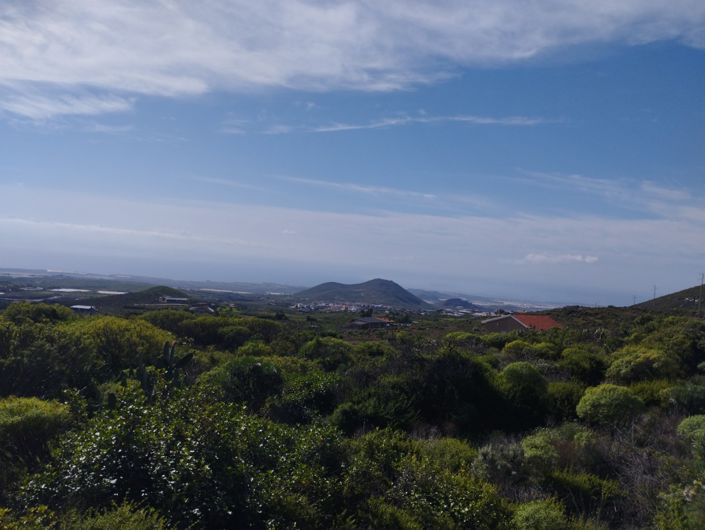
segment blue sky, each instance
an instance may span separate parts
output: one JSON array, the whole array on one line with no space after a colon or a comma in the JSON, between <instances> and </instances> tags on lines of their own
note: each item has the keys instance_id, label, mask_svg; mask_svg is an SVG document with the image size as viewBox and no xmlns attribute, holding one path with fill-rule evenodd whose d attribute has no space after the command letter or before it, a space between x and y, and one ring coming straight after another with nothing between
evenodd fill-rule
<instances>
[{"instance_id":1,"label":"blue sky","mask_svg":"<svg viewBox=\"0 0 705 530\"><path fill-rule=\"evenodd\" d=\"M357 1L163 2L60 0L0 3L0 266L159 275L178 278L285 282L299 285L387 277L410 287L445 289L485 295L595 304L623 304L649 297L655 284L660 294L696 284L705 260L705 3L694 1L555 2L477 1Z\"/></svg>"}]
</instances>

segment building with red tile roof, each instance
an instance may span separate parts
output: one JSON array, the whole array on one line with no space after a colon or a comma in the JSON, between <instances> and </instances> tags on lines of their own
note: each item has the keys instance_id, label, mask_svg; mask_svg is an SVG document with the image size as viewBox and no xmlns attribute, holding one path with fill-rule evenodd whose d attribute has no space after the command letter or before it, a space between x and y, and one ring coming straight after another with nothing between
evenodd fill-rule
<instances>
[{"instance_id":1,"label":"building with red tile roof","mask_svg":"<svg viewBox=\"0 0 705 530\"><path fill-rule=\"evenodd\" d=\"M548 315L544 315L521 313L515 313L487 319L482 322L487 331L506 332L518 330L531 330L544 331L562 327L561 324Z\"/></svg>"}]
</instances>

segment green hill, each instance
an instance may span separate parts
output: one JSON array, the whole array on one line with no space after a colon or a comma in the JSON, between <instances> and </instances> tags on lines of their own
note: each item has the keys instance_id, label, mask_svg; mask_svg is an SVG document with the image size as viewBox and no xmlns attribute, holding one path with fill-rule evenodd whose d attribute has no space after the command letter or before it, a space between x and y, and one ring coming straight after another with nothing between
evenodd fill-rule
<instances>
[{"instance_id":1,"label":"green hill","mask_svg":"<svg viewBox=\"0 0 705 530\"><path fill-rule=\"evenodd\" d=\"M632 307L657 311L682 314L687 315L695 315L698 310L698 302L700 295L700 285L687 289L666 295L647 301L637 304ZM702 309L705 313L705 300L703 300L703 305Z\"/></svg>"},{"instance_id":2,"label":"green hill","mask_svg":"<svg viewBox=\"0 0 705 530\"><path fill-rule=\"evenodd\" d=\"M160 297L188 298L190 301L194 299L182 291L166 286L156 286L143 290L124 294L104 296L86 299L82 299L76 303L83 305L91 305L96 307L99 312L108 313L124 313L134 309L138 309L154 304L160 304Z\"/></svg>"},{"instance_id":3,"label":"green hill","mask_svg":"<svg viewBox=\"0 0 705 530\"><path fill-rule=\"evenodd\" d=\"M349 303L420 309L429 308L428 304L393 281L381 279L374 279L360 284L343 284L335 282L324 283L317 286L300 292L293 296L297 299L308 302Z\"/></svg>"}]
</instances>

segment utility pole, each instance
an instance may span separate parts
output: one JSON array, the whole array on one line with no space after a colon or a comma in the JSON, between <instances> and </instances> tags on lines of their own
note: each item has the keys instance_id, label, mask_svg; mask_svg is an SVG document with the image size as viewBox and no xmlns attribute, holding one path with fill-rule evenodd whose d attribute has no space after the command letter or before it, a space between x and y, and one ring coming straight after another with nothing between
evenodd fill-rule
<instances>
[{"instance_id":1,"label":"utility pole","mask_svg":"<svg viewBox=\"0 0 705 530\"><path fill-rule=\"evenodd\" d=\"M701 273L701 280L699 292L698 303L698 310L697 314L698 316L702 316L702 312L703 290L703 285L705 281L705 273Z\"/></svg>"},{"instance_id":2,"label":"utility pole","mask_svg":"<svg viewBox=\"0 0 705 530\"><path fill-rule=\"evenodd\" d=\"M653 300L655 306L655 303L657 287L655 284L653 287Z\"/></svg>"}]
</instances>

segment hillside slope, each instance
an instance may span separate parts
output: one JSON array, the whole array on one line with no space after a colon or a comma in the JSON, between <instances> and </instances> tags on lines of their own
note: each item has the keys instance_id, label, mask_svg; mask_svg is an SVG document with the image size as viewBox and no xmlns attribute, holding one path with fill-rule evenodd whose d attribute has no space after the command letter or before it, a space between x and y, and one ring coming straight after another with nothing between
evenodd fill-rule
<instances>
[{"instance_id":1,"label":"hillside slope","mask_svg":"<svg viewBox=\"0 0 705 530\"><path fill-rule=\"evenodd\" d=\"M87 299L83 299L76 303L84 305L94 305L100 312L113 313L121 313L130 308L147 304L158 304L160 297L192 298L185 293L179 290L165 286L156 286L143 290L124 294L104 296Z\"/></svg>"},{"instance_id":2,"label":"hillside slope","mask_svg":"<svg viewBox=\"0 0 705 530\"><path fill-rule=\"evenodd\" d=\"M696 286L687 289L666 295L634 305L634 308L646 309L664 312L693 315L697 314L698 308L698 301L700 294L700 286ZM705 300L703 300L703 311L705 311Z\"/></svg>"},{"instance_id":3,"label":"hillside slope","mask_svg":"<svg viewBox=\"0 0 705 530\"><path fill-rule=\"evenodd\" d=\"M375 279L359 284L345 284L334 282L327 282L295 294L295 298L308 302L353 303L374 305L378 304L393 307L399 307L421 309L429 307L425 302L393 281L381 279Z\"/></svg>"}]
</instances>

